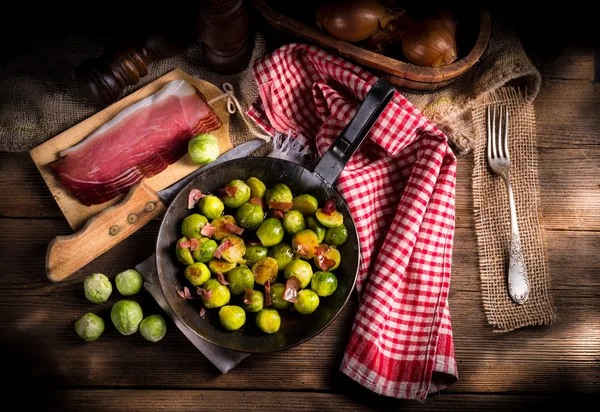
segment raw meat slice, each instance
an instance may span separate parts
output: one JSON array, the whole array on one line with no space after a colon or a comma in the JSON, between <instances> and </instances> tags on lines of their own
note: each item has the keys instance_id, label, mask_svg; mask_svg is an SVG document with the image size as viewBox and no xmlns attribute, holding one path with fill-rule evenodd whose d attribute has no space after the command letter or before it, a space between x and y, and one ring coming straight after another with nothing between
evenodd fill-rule
<instances>
[{"instance_id":1,"label":"raw meat slice","mask_svg":"<svg viewBox=\"0 0 600 412\"><path fill-rule=\"evenodd\" d=\"M142 179L156 175L183 156L187 151L187 144L194 135L218 129L222 123L199 90L185 80L175 80L168 83L159 91L124 109L108 122L100 127L78 144L62 152L59 160L49 164L49 167L67 189L85 205L101 204L124 192Z\"/></svg>"}]
</instances>

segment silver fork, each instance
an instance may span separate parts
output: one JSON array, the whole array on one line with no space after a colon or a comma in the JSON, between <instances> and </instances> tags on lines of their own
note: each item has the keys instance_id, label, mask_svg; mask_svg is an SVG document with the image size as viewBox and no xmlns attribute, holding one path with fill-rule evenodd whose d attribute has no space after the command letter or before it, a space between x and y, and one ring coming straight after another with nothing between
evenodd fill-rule
<instances>
[{"instance_id":1,"label":"silver fork","mask_svg":"<svg viewBox=\"0 0 600 412\"><path fill-rule=\"evenodd\" d=\"M509 201L511 224L510 257L508 275L508 286L509 294L514 301L519 304L523 304L529 297L529 283L520 241L515 202L509 176L510 162L508 147L508 111L505 107L503 116L503 108L501 104L498 111L498 122L496 119L497 107L492 108L488 107L487 114L487 158L490 169L503 178L507 188Z\"/></svg>"}]
</instances>

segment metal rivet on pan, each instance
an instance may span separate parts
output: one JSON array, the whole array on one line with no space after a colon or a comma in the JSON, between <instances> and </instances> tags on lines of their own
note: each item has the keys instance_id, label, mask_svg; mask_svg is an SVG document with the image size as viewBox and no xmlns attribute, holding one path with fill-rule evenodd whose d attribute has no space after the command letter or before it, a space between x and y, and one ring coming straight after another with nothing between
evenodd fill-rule
<instances>
[{"instance_id":1,"label":"metal rivet on pan","mask_svg":"<svg viewBox=\"0 0 600 412\"><path fill-rule=\"evenodd\" d=\"M156 207L154 202L148 202L145 206L145 211L147 212L151 212L155 210L155 206Z\"/></svg>"},{"instance_id":2,"label":"metal rivet on pan","mask_svg":"<svg viewBox=\"0 0 600 412\"><path fill-rule=\"evenodd\" d=\"M109 228L109 234L112 236L114 236L118 234L120 230L119 226L118 225L114 225Z\"/></svg>"},{"instance_id":3,"label":"metal rivet on pan","mask_svg":"<svg viewBox=\"0 0 600 412\"><path fill-rule=\"evenodd\" d=\"M127 216L127 221L129 224L133 224L134 223L138 220L138 216L134 213L132 213Z\"/></svg>"}]
</instances>

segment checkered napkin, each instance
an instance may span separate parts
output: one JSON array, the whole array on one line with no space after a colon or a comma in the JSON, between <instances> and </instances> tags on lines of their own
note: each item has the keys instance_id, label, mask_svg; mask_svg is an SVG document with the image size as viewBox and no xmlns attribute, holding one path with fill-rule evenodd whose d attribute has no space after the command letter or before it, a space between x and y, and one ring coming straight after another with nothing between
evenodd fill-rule
<instances>
[{"instance_id":1,"label":"checkered napkin","mask_svg":"<svg viewBox=\"0 0 600 412\"><path fill-rule=\"evenodd\" d=\"M357 283L360 304L341 366L342 372L376 393L400 398L425 399L428 393L439 391L456 382L457 376L448 302L454 222L455 158L448 145L446 136L398 92L377 122L364 142L341 174L337 187L349 205L359 234L362 256ZM282 47L255 64L254 71L261 99L250 108L247 114L268 132L301 135L313 140L319 156L323 155L354 114L359 104L377 78L368 72L338 57L312 46L294 43Z\"/></svg>"}]
</instances>

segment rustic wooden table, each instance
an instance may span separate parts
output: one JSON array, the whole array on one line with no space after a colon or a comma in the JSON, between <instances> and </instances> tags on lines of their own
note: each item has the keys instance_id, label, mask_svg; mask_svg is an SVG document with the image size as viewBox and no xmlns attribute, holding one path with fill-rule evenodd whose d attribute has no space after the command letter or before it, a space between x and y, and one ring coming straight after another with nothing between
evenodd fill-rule
<instances>
[{"instance_id":1,"label":"rustic wooden table","mask_svg":"<svg viewBox=\"0 0 600 412\"><path fill-rule=\"evenodd\" d=\"M557 55L532 55L543 76L543 86L535 102L538 130L539 176L541 187L542 222L545 228L552 279L550 289L559 316L554 326L525 328L504 334L496 333L486 324L481 299L472 206L471 179L472 161L467 157L458 159L457 212L450 304L460 380L456 385L422 403L396 400L373 395L337 371L357 306L354 297L334 323L314 339L286 352L247 358L234 370L222 376L170 322L165 339L153 345L137 335L125 337L109 326L100 340L87 345L75 335L73 324L80 315L93 310L106 318L118 294L105 304L95 305L84 299L82 280L88 274L99 271L112 277L121 270L132 267L152 254L159 224L156 220L61 284L48 282L43 268L47 243L57 235L70 233L70 228L27 154L0 154L0 348L2 357L3 391L24 410L34 406L70 410L141 411L156 409L173 411L210 410L289 410L366 411L388 409L425 410L453 409L460 410L531 409L567 401L570 406L600 392L600 258L600 94L594 81L594 54L590 47L561 49ZM161 311L145 291L137 297L147 312Z\"/></svg>"}]
</instances>

